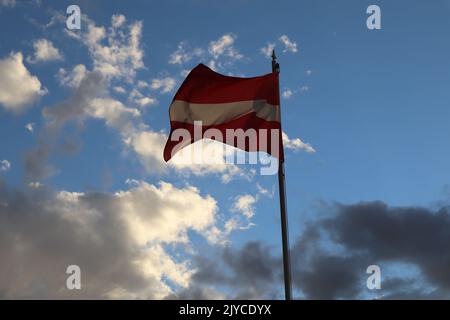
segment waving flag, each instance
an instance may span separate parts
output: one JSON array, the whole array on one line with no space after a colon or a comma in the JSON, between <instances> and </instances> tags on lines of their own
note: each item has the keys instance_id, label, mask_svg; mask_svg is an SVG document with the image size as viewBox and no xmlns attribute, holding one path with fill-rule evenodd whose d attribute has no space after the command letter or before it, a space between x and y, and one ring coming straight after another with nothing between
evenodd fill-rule
<instances>
[{"instance_id":1,"label":"waving flag","mask_svg":"<svg viewBox=\"0 0 450 320\"><path fill-rule=\"evenodd\" d=\"M221 132L224 138L229 129L248 131L249 129L258 132L268 132L267 136L258 134L256 144L253 145L247 141L244 145L237 143L235 139L231 141L220 141L247 151L264 151L283 160L283 153L281 133L278 76L277 72L257 77L247 78L230 77L215 72L203 64L199 64L189 74L174 97L170 107L170 118L171 132L164 150L164 158L166 162L180 149L196 141L194 126L197 121L201 121L201 129L202 137L207 130L212 128ZM190 140L181 142L179 136L174 134L178 128L190 133ZM276 139L275 151L271 139ZM270 133L274 131L277 133L275 137Z\"/></svg>"}]
</instances>

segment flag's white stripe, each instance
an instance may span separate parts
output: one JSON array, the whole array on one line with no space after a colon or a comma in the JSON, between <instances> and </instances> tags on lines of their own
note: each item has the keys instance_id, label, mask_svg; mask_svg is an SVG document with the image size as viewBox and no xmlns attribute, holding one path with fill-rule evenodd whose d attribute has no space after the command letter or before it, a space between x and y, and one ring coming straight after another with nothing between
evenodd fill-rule
<instances>
[{"instance_id":1,"label":"flag's white stripe","mask_svg":"<svg viewBox=\"0 0 450 320\"><path fill-rule=\"evenodd\" d=\"M228 103L208 104L201 104L186 102L188 101L174 100L170 107L170 120L186 123L194 124L194 121L202 121L202 124L206 126L213 125L219 125L231 121L254 111L258 117L268 121L280 121L279 110L279 106L270 104L265 100L241 101Z\"/></svg>"}]
</instances>

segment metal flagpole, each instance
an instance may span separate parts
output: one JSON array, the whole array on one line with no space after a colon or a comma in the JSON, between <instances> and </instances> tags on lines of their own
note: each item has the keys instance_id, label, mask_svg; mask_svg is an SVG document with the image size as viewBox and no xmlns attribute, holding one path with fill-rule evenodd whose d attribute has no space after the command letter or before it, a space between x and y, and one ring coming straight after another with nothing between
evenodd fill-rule
<instances>
[{"instance_id":1,"label":"metal flagpole","mask_svg":"<svg viewBox=\"0 0 450 320\"><path fill-rule=\"evenodd\" d=\"M281 224L282 245L283 253L283 258L285 293L285 300L292 300L292 286L291 277L290 254L289 247L288 224L288 220L286 208L286 194L285 181L284 162L280 158L278 169L279 195L280 202ZM272 72L280 73L280 68L276 60L275 50L273 50L272 55ZM281 122L281 109L280 111L280 124Z\"/></svg>"}]
</instances>

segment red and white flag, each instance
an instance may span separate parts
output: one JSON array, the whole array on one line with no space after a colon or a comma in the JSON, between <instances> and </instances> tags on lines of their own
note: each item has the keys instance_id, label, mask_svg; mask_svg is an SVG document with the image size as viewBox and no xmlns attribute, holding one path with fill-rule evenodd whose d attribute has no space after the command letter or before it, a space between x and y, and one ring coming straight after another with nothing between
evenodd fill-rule
<instances>
[{"instance_id":1,"label":"red and white flag","mask_svg":"<svg viewBox=\"0 0 450 320\"><path fill-rule=\"evenodd\" d=\"M210 129L214 129L225 137L230 129L243 131L254 130L259 133L254 144L247 141L243 144L237 143L237 139L224 139L220 141L247 151L263 151L283 160L283 150L280 117L279 79L277 72L257 77L245 78L226 76L215 72L203 64L199 64L189 74L174 97L169 109L171 131L164 150L164 160L168 161L177 151L203 137L204 136L217 141L217 135L209 136L205 133ZM194 131L197 121L201 121L201 137L196 136ZM183 138L176 133L178 129L189 133L189 139ZM270 133L276 131L276 136Z\"/></svg>"}]
</instances>

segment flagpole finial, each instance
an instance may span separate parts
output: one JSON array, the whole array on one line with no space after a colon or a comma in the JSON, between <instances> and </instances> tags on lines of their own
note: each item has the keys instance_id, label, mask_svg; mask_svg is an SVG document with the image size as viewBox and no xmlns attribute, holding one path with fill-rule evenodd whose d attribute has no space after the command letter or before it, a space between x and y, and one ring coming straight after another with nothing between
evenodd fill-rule
<instances>
[{"instance_id":1,"label":"flagpole finial","mask_svg":"<svg viewBox=\"0 0 450 320\"><path fill-rule=\"evenodd\" d=\"M280 72L280 68L279 63L277 63L276 59L277 59L274 48L272 51L272 56L271 54L272 60L272 72L276 72L278 73Z\"/></svg>"}]
</instances>

